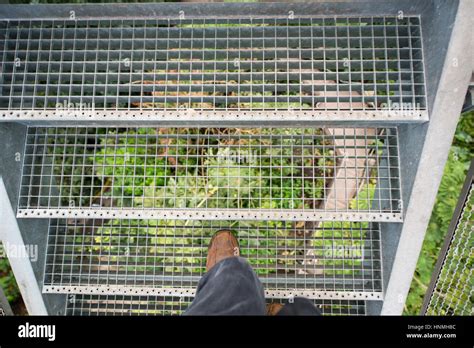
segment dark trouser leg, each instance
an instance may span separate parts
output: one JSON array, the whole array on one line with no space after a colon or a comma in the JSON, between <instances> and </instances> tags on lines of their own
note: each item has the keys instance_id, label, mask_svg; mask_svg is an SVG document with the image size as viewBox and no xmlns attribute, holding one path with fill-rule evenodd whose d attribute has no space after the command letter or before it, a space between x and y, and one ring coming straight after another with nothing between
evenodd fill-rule
<instances>
[{"instance_id":1,"label":"dark trouser leg","mask_svg":"<svg viewBox=\"0 0 474 348\"><path fill-rule=\"evenodd\" d=\"M255 273L245 259L238 257L232 257L223 260L218 263L208 272L203 276L198 285L196 295L192 303L183 315L265 315L266 311L263 286Z\"/></svg>"},{"instance_id":2,"label":"dark trouser leg","mask_svg":"<svg viewBox=\"0 0 474 348\"><path fill-rule=\"evenodd\" d=\"M310 316L321 315L321 311L308 299L299 297L295 297L292 303L286 303L282 308L277 314L278 315L286 316L297 315L305 315Z\"/></svg>"}]
</instances>

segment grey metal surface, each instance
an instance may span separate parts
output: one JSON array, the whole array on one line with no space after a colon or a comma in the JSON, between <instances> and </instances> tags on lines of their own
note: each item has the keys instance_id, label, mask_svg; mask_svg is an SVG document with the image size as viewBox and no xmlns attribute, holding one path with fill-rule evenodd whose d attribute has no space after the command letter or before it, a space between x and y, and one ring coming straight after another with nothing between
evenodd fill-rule
<instances>
[{"instance_id":1,"label":"grey metal surface","mask_svg":"<svg viewBox=\"0 0 474 348\"><path fill-rule=\"evenodd\" d=\"M248 260L264 285L268 297L297 295L309 298L322 298L381 299L382 282L381 265L380 233L377 224L329 222L319 225L306 222L234 221L230 222L153 220L60 220L51 226L48 247L43 291L50 293L59 292L131 294L143 294L185 296L193 294L198 282L205 271L208 244L213 234L219 229L231 229L239 239L240 255Z\"/></svg>"},{"instance_id":2,"label":"grey metal surface","mask_svg":"<svg viewBox=\"0 0 474 348\"><path fill-rule=\"evenodd\" d=\"M321 17L295 16L285 13L279 16L249 17L236 18L233 14L220 19L187 17L150 20L136 19L76 19L51 21L43 19L18 21L12 20L1 22L0 33L4 38L1 56L3 75L0 98L1 120L99 120L105 117L110 120L130 119L143 120L231 120L240 119L253 121L310 120L427 120L421 31L419 18L415 16L347 17Z\"/></svg>"},{"instance_id":3,"label":"grey metal surface","mask_svg":"<svg viewBox=\"0 0 474 348\"><path fill-rule=\"evenodd\" d=\"M69 128L29 127L26 143L23 174L18 213L19 217L121 218L232 219L320 220L377 221L401 221L402 206L401 201L397 135L396 128L360 128L356 129L334 128L180 128ZM378 194L374 195L375 183L384 183Z\"/></svg>"},{"instance_id":4,"label":"grey metal surface","mask_svg":"<svg viewBox=\"0 0 474 348\"><path fill-rule=\"evenodd\" d=\"M432 3L425 0L341 0L335 1L316 0L309 2L300 1L284 2L233 3L135 3L69 4L39 5L35 4L2 6L1 18L8 19L35 19L39 18L64 20L70 18L72 10L77 19L91 19L99 17L108 19L125 18L161 19L176 18L183 14L189 18L217 18L247 16L272 17L284 14L290 16L290 11L296 16L319 16L323 14L327 16L383 16L389 14L398 14L397 11L402 11L406 16L417 15L427 7L431 7Z\"/></svg>"},{"instance_id":5,"label":"grey metal surface","mask_svg":"<svg viewBox=\"0 0 474 348\"><path fill-rule=\"evenodd\" d=\"M68 295L66 315L94 316L105 315L129 316L144 315L148 316L153 315L180 315L189 306L192 301L192 297L180 297L134 296L112 295L76 295ZM366 315L365 301L357 300L313 300L314 304L319 308L324 315ZM289 299L272 299L270 302L288 303Z\"/></svg>"},{"instance_id":6,"label":"grey metal surface","mask_svg":"<svg viewBox=\"0 0 474 348\"><path fill-rule=\"evenodd\" d=\"M426 292L422 311L422 315L473 315L473 289L474 235L474 159L468 173L448 230L443 247L440 251L430 285Z\"/></svg>"}]
</instances>

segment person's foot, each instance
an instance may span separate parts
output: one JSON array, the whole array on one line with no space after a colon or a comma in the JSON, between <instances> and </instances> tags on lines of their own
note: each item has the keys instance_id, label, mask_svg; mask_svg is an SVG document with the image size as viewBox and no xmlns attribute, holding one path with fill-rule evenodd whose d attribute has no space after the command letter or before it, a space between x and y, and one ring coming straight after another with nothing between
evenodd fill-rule
<instances>
[{"instance_id":1,"label":"person's foot","mask_svg":"<svg viewBox=\"0 0 474 348\"><path fill-rule=\"evenodd\" d=\"M266 315L270 316L274 316L283 308L283 304L274 302L270 303L269 302L266 306Z\"/></svg>"},{"instance_id":2,"label":"person's foot","mask_svg":"<svg viewBox=\"0 0 474 348\"><path fill-rule=\"evenodd\" d=\"M235 256L239 256L240 252L238 242L236 238L231 231L227 230L220 230L215 233L210 242L208 249L207 261L206 266L206 270L209 271L215 264L224 259Z\"/></svg>"}]
</instances>

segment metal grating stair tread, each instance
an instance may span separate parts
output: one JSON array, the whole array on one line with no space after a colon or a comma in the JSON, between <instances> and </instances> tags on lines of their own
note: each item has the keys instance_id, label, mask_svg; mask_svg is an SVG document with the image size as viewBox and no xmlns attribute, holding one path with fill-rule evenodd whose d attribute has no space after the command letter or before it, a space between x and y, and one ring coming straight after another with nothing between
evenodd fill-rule
<instances>
[{"instance_id":1,"label":"metal grating stair tread","mask_svg":"<svg viewBox=\"0 0 474 348\"><path fill-rule=\"evenodd\" d=\"M244 17L234 16L220 19L210 18L162 19L130 19L20 20L5 20L0 22L0 59L3 69L0 85L0 118L4 120L66 120L73 121L88 120L220 121L303 121L326 120L427 121L426 97L420 20L418 16L395 17L385 16L350 17L284 16Z\"/></svg>"},{"instance_id":2,"label":"metal grating stair tread","mask_svg":"<svg viewBox=\"0 0 474 348\"><path fill-rule=\"evenodd\" d=\"M379 226L374 223L327 222L320 224L309 222L234 221L130 220L58 220L51 224L48 241L43 292L51 293L114 294L192 296L199 280L205 271L207 247L211 237L217 230L228 229L233 230L239 241L241 255L248 260L264 285L267 298L298 296L319 299L382 299L382 255Z\"/></svg>"},{"instance_id":3,"label":"metal grating stair tread","mask_svg":"<svg viewBox=\"0 0 474 348\"><path fill-rule=\"evenodd\" d=\"M85 295L75 294L67 296L66 311L66 315L87 316L112 315L117 316L122 316L145 315L149 316L158 315L181 315L191 303L192 298L179 297L139 296L107 295ZM320 309L323 315L366 315L366 305L365 301L359 300L313 300L314 304ZM271 302L287 303L288 299L272 299Z\"/></svg>"},{"instance_id":4,"label":"metal grating stair tread","mask_svg":"<svg viewBox=\"0 0 474 348\"><path fill-rule=\"evenodd\" d=\"M29 127L26 143L19 203L17 217L79 218L192 219L218 219L352 221L402 221L402 208L397 128L157 128Z\"/></svg>"}]
</instances>

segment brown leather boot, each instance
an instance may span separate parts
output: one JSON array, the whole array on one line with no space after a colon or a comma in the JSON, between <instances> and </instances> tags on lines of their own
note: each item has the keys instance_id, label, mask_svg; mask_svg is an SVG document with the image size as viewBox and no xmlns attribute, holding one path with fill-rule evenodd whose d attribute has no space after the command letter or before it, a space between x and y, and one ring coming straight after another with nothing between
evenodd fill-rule
<instances>
[{"instance_id":1,"label":"brown leather boot","mask_svg":"<svg viewBox=\"0 0 474 348\"><path fill-rule=\"evenodd\" d=\"M274 316L282 309L283 305L284 304L273 302L272 303L268 303L266 306L266 315L270 316Z\"/></svg>"},{"instance_id":2,"label":"brown leather boot","mask_svg":"<svg viewBox=\"0 0 474 348\"><path fill-rule=\"evenodd\" d=\"M227 230L220 230L215 233L210 242L208 249L207 261L206 266L206 270L209 271L215 264L224 259L235 256L239 256L240 252L238 242L236 238L231 231Z\"/></svg>"}]
</instances>

